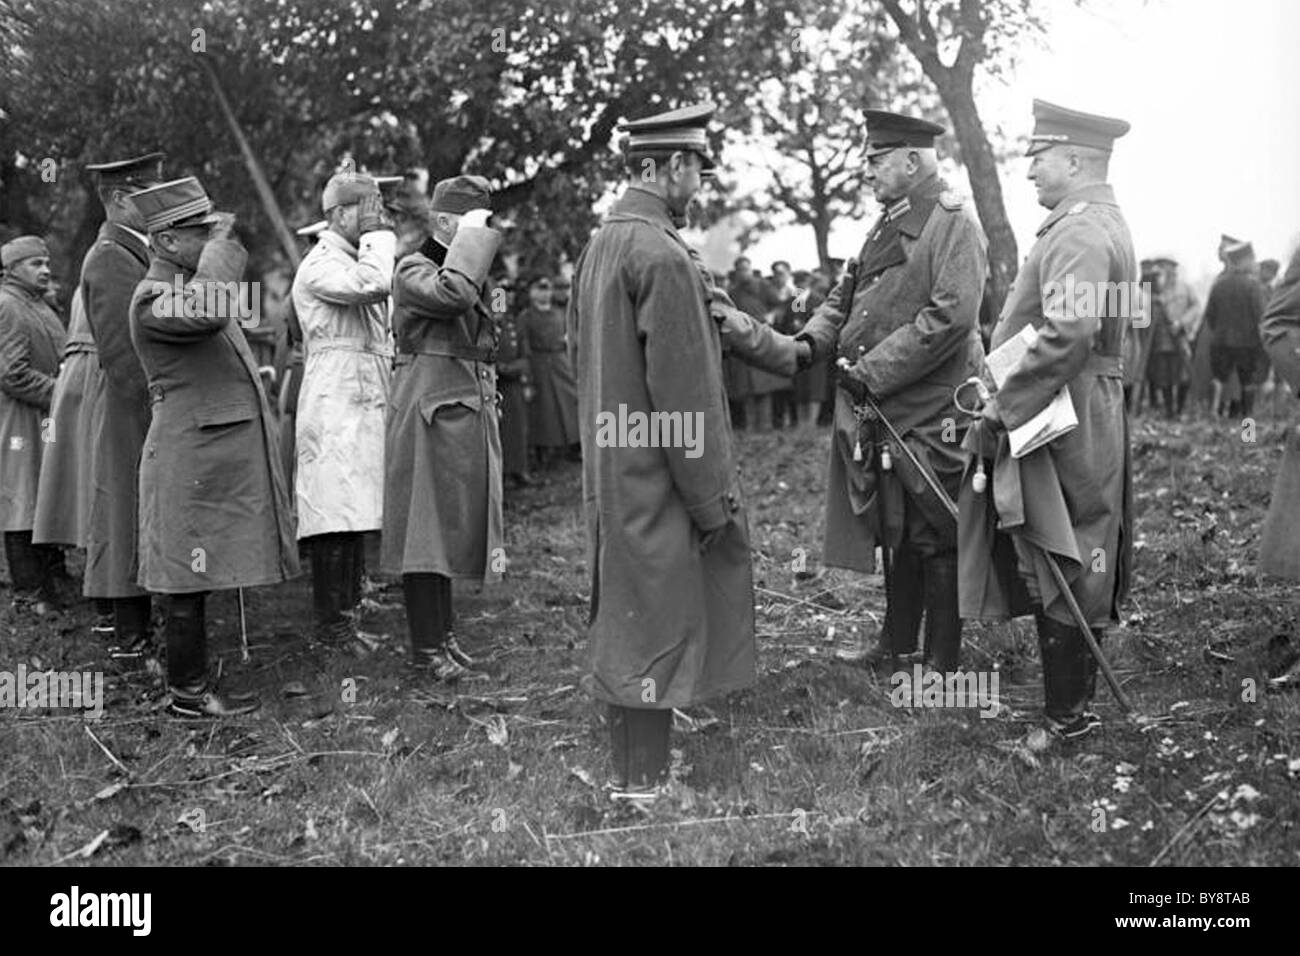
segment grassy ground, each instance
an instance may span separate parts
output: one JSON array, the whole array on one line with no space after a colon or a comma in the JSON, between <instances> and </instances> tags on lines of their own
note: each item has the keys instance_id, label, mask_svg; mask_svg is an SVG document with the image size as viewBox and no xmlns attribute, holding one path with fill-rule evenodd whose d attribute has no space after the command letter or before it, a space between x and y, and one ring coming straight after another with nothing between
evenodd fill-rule
<instances>
[{"instance_id":1,"label":"grassy ground","mask_svg":"<svg viewBox=\"0 0 1300 956\"><path fill-rule=\"evenodd\" d=\"M1014 743L1034 724L1042 693L1031 624L968 627L964 666L999 672L1005 711L985 720L974 710L908 710L890 706L888 681L834 660L835 646L882 611L880 580L819 569L827 433L822 429L740 438L752 526L761 675L756 687L678 718L670 794L650 810L612 806L601 794L607 739L599 712L582 689L587 582L577 465L560 465L543 486L515 495L507 511L510 574L500 588L458 592L459 631L466 648L491 660L492 677L451 692L405 673L401 608L378 612L369 626L392 637L369 656L312 653L302 636L310 608L306 582L249 593L252 662L240 663L234 595L213 597L209 627L227 686L257 689L266 703L260 716L217 725L176 722L160 715L161 691L150 676L107 673L106 716L93 723L67 711L0 711L0 861L7 863L598 864L1296 864L1300 859L1296 778L1300 773L1300 695L1268 686L1268 670L1295 635L1295 591L1258 581L1253 565L1278 455L1281 426L1266 418L1253 445L1230 425L1200 421L1171 426L1147 418L1134 425L1138 572L1128 625L1108 643L1113 663L1142 712L1160 718L1143 729L1124 723L1106 690L1098 692L1105 728L1085 742L1035 755ZM106 669L81 607L36 627L0 610L0 668ZM796 576L797 548L806 551L807 572ZM1243 679L1256 682L1254 701L1243 700Z\"/></svg>"}]
</instances>

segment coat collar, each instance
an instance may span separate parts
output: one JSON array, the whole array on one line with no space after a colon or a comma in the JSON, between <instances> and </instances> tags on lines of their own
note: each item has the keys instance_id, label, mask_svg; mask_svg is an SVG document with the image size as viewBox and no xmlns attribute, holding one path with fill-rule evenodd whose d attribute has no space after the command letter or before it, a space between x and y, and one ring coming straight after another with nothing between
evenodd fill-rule
<instances>
[{"instance_id":1,"label":"coat collar","mask_svg":"<svg viewBox=\"0 0 1300 956\"><path fill-rule=\"evenodd\" d=\"M18 298L28 301L43 301L44 293L40 291L31 289L11 276L5 276L0 282L0 289L8 290Z\"/></svg>"},{"instance_id":2,"label":"coat collar","mask_svg":"<svg viewBox=\"0 0 1300 956\"><path fill-rule=\"evenodd\" d=\"M918 183L902 200L897 201L896 215L888 217L897 221L897 228L914 240L920 235L945 185L936 173Z\"/></svg>"},{"instance_id":3,"label":"coat collar","mask_svg":"<svg viewBox=\"0 0 1300 956\"><path fill-rule=\"evenodd\" d=\"M1080 187L1069 193L1059 201L1039 228L1036 235L1041 236L1064 216L1080 212L1090 203L1094 203L1113 206L1117 205L1114 195L1113 187L1107 183L1092 183Z\"/></svg>"},{"instance_id":4,"label":"coat collar","mask_svg":"<svg viewBox=\"0 0 1300 956\"><path fill-rule=\"evenodd\" d=\"M143 265L147 266L150 261L150 250L148 244L140 238L138 233L112 222L105 222L101 227L98 239L111 241L124 248L129 252Z\"/></svg>"},{"instance_id":5,"label":"coat collar","mask_svg":"<svg viewBox=\"0 0 1300 956\"><path fill-rule=\"evenodd\" d=\"M344 237L330 229L325 229L319 236L318 243L340 250L353 259L357 258L358 252L357 248Z\"/></svg>"},{"instance_id":6,"label":"coat collar","mask_svg":"<svg viewBox=\"0 0 1300 956\"><path fill-rule=\"evenodd\" d=\"M676 232L666 200L652 192L634 185L628 187L616 201L610 211L611 217L621 214L645 219L661 225L675 234Z\"/></svg>"}]
</instances>

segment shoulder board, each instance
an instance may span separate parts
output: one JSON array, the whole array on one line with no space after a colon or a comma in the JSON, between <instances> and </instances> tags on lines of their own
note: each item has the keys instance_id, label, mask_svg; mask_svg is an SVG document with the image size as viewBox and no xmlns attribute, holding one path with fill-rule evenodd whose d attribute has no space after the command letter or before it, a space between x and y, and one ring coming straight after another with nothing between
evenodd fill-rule
<instances>
[{"instance_id":1,"label":"shoulder board","mask_svg":"<svg viewBox=\"0 0 1300 956\"><path fill-rule=\"evenodd\" d=\"M1083 200L1077 202L1068 210L1067 215L1076 215L1084 211L1089 205L1087 201L1081 201Z\"/></svg>"},{"instance_id":2,"label":"shoulder board","mask_svg":"<svg viewBox=\"0 0 1300 956\"><path fill-rule=\"evenodd\" d=\"M956 211L962 209L965 203L964 197L952 191L945 191L940 193L938 200L939 204L945 209L951 211Z\"/></svg>"}]
</instances>

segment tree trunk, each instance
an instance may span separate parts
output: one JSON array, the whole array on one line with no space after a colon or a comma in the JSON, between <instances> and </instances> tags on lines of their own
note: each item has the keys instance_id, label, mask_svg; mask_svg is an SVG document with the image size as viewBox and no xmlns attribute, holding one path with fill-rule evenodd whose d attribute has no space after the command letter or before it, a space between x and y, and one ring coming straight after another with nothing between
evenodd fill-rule
<instances>
[{"instance_id":1,"label":"tree trunk","mask_svg":"<svg viewBox=\"0 0 1300 956\"><path fill-rule=\"evenodd\" d=\"M979 117L969 77L965 80L951 74L941 78L932 77L953 124L970 180L975 206L988 241L988 260L991 277L987 292L994 316L999 315L1018 269L1019 260L1017 243L1006 213L995 156Z\"/></svg>"}]
</instances>

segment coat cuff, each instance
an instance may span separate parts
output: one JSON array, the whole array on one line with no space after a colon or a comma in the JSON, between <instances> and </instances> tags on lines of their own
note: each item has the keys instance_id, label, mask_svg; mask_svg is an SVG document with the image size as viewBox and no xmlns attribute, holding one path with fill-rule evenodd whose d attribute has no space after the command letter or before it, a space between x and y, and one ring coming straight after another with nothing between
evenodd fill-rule
<instances>
[{"instance_id":1,"label":"coat cuff","mask_svg":"<svg viewBox=\"0 0 1300 956\"><path fill-rule=\"evenodd\" d=\"M723 527L730 522L734 513L738 511L741 503L738 490L734 488L727 492L717 495L703 503L687 506L688 513L693 523L704 533Z\"/></svg>"},{"instance_id":2,"label":"coat cuff","mask_svg":"<svg viewBox=\"0 0 1300 956\"><path fill-rule=\"evenodd\" d=\"M499 232L488 227L474 227L460 226L453 238L444 259L443 268L456 271L468 278L477 289L486 282L493 258L503 239Z\"/></svg>"}]
</instances>

